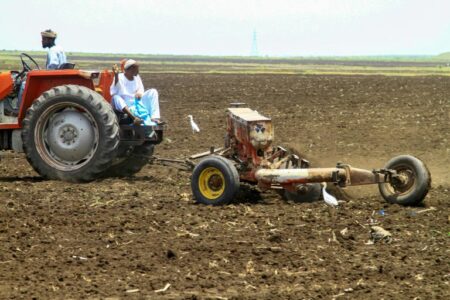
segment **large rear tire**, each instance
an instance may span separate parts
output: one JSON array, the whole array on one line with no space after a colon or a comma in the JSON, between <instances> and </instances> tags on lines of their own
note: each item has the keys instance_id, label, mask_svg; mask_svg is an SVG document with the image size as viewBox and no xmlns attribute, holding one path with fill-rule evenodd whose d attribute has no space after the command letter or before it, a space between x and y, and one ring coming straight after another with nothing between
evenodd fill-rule
<instances>
[{"instance_id":1,"label":"large rear tire","mask_svg":"<svg viewBox=\"0 0 450 300\"><path fill-rule=\"evenodd\" d=\"M409 155L403 155L392 158L384 168L387 169L395 170L402 180L393 181L388 183L379 183L379 190L382 196L386 201L403 205L417 205L425 198L431 186L431 178L429 170L421 160Z\"/></svg>"},{"instance_id":2,"label":"large rear tire","mask_svg":"<svg viewBox=\"0 0 450 300\"><path fill-rule=\"evenodd\" d=\"M239 175L236 168L230 160L220 156L210 156L203 159L194 169L191 181L191 186L194 197L197 202L208 205L221 205L228 204L235 196L239 189L240 185Z\"/></svg>"},{"instance_id":3,"label":"large rear tire","mask_svg":"<svg viewBox=\"0 0 450 300\"><path fill-rule=\"evenodd\" d=\"M26 158L35 170L45 178L76 182L85 182L94 180L111 165L112 160L116 157L119 141L119 128L116 117L110 105L98 93L84 86L70 85L65 85L53 88L43 93L28 110L23 122L22 138Z\"/></svg>"}]
</instances>

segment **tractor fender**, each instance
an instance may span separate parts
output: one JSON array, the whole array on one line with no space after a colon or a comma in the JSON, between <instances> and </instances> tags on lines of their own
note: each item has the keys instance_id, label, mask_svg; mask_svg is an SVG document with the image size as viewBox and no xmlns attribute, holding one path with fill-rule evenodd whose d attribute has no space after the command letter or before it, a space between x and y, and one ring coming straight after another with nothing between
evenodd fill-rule
<instances>
[{"instance_id":1,"label":"tractor fender","mask_svg":"<svg viewBox=\"0 0 450 300\"><path fill-rule=\"evenodd\" d=\"M13 91L13 80L11 74L11 72L1 72L0 75L0 100L4 98L8 95Z\"/></svg>"}]
</instances>

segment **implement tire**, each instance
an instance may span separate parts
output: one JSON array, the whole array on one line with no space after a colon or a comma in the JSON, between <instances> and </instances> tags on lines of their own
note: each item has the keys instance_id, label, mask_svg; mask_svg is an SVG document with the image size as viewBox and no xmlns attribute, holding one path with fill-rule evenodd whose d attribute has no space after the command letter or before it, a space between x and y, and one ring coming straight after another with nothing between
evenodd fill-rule
<instances>
[{"instance_id":1,"label":"implement tire","mask_svg":"<svg viewBox=\"0 0 450 300\"><path fill-rule=\"evenodd\" d=\"M379 190L382 196L387 202L400 204L403 205L418 205L426 196L431 186L431 176L429 171L425 164L421 160L409 155L403 155L392 158L384 168L394 170L404 178L403 182L396 184L392 182L388 183L379 183Z\"/></svg>"},{"instance_id":2,"label":"implement tire","mask_svg":"<svg viewBox=\"0 0 450 300\"><path fill-rule=\"evenodd\" d=\"M220 156L210 156L203 159L194 169L191 181L191 186L194 197L197 202L208 205L221 205L228 204L235 196L239 189L240 185L239 175L236 168L230 160Z\"/></svg>"},{"instance_id":3,"label":"implement tire","mask_svg":"<svg viewBox=\"0 0 450 300\"><path fill-rule=\"evenodd\" d=\"M102 96L87 87L75 85L63 85L51 89L40 96L27 111L26 115L22 122L23 127L22 134L23 145L27 160L36 171L44 178L62 180L72 182L87 182L95 179L110 166L117 153L119 141L119 128L116 117L110 104L105 101Z\"/></svg>"}]
</instances>

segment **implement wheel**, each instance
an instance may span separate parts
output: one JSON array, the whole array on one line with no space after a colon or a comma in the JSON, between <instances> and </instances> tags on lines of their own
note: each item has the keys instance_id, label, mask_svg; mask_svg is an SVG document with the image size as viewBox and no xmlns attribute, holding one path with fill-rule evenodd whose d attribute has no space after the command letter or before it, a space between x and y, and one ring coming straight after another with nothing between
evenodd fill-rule
<instances>
[{"instance_id":1,"label":"implement wheel","mask_svg":"<svg viewBox=\"0 0 450 300\"><path fill-rule=\"evenodd\" d=\"M208 205L221 205L229 203L234 197L239 189L240 184L239 179L239 175L235 167L230 160L227 159L220 156L211 156L202 160L194 169L191 182L191 186L194 197L197 202Z\"/></svg>"},{"instance_id":2,"label":"implement wheel","mask_svg":"<svg viewBox=\"0 0 450 300\"><path fill-rule=\"evenodd\" d=\"M379 189L382 196L386 201L403 205L417 205L426 197L431 185L431 179L430 172L422 161L412 156L406 155L398 156L391 159L384 168L394 170L397 172L397 176L392 178L389 183L379 183Z\"/></svg>"}]
</instances>

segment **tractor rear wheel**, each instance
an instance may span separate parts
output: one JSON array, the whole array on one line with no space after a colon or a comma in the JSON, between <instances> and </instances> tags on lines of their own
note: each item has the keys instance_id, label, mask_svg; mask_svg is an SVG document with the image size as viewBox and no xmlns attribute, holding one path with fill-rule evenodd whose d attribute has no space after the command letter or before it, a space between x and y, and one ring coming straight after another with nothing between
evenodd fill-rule
<instances>
[{"instance_id":1,"label":"tractor rear wheel","mask_svg":"<svg viewBox=\"0 0 450 300\"><path fill-rule=\"evenodd\" d=\"M239 189L240 184L239 175L236 168L230 160L220 156L210 156L203 159L194 169L191 181L191 186L194 197L197 202L208 205L219 205L228 204L234 197Z\"/></svg>"},{"instance_id":2,"label":"tractor rear wheel","mask_svg":"<svg viewBox=\"0 0 450 300\"><path fill-rule=\"evenodd\" d=\"M110 105L98 93L84 86L70 85L65 85L53 88L43 93L28 110L23 121L22 139L27 160L37 172L45 178L63 180L73 182L85 182L93 180L110 166L117 153L119 141L119 128L116 117Z\"/></svg>"},{"instance_id":3,"label":"tractor rear wheel","mask_svg":"<svg viewBox=\"0 0 450 300\"><path fill-rule=\"evenodd\" d=\"M397 180L394 178L388 183L379 183L379 190L382 196L386 201L403 205L417 205L425 198L431 186L431 176L429 171L425 164L421 160L409 155L403 155L392 158L384 168L387 169L395 170L398 176Z\"/></svg>"},{"instance_id":4,"label":"tractor rear wheel","mask_svg":"<svg viewBox=\"0 0 450 300\"><path fill-rule=\"evenodd\" d=\"M135 146L125 158L121 158L108 169L104 173L105 176L110 177L129 177L139 172L145 165L149 163L150 157L154 151L154 144L146 142L143 145Z\"/></svg>"}]
</instances>

